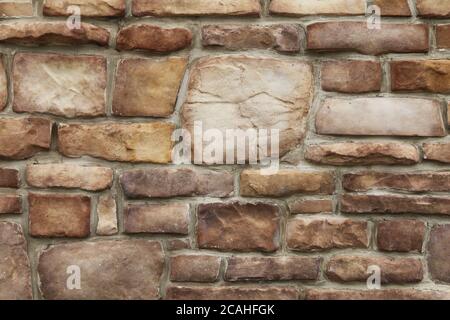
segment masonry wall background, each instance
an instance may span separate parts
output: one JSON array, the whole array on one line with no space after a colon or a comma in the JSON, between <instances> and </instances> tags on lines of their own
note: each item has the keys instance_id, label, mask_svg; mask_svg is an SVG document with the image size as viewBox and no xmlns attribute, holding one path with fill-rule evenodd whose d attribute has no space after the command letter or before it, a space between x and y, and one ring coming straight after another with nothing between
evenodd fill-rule
<instances>
[{"instance_id":1,"label":"masonry wall background","mask_svg":"<svg viewBox=\"0 0 450 320\"><path fill-rule=\"evenodd\" d=\"M48 0L44 1L0 1L0 51L2 55L0 75L0 299L450 299L450 195L450 151L448 105L450 86L450 0L329 0L133 0ZM177 127L192 130L194 121L203 121L205 129L276 128L280 130L281 171L271 176L262 176L257 166L229 165L175 165L171 163L171 134ZM368 30L365 14L368 3L381 7L381 29ZM81 29L71 31L66 25L67 8L72 4L81 7ZM380 266L382 290L367 290L366 281L371 266ZM74 265L81 270L81 290L69 280Z\"/></svg>"}]
</instances>

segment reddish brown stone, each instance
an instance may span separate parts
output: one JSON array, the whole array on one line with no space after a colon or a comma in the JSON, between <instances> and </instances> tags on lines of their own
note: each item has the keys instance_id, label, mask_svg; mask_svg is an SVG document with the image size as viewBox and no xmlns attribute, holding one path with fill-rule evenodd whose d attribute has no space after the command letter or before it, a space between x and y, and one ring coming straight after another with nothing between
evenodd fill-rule
<instances>
[{"instance_id":1,"label":"reddish brown stone","mask_svg":"<svg viewBox=\"0 0 450 320\"><path fill-rule=\"evenodd\" d=\"M424 155L424 159L429 160L436 161L444 163L450 163L450 143L425 143L423 146Z\"/></svg>"},{"instance_id":2,"label":"reddish brown stone","mask_svg":"<svg viewBox=\"0 0 450 320\"><path fill-rule=\"evenodd\" d=\"M279 208L273 205L259 203L255 204L229 203L213 203L209 204L201 204L198 208L198 217L197 234L199 247L203 249L214 249L224 251L238 251L247 252L256 251L271 252L276 251L279 247L279 223L280 217Z\"/></svg>"},{"instance_id":3,"label":"reddish brown stone","mask_svg":"<svg viewBox=\"0 0 450 320\"><path fill-rule=\"evenodd\" d=\"M44 194L30 193L28 197L29 209L29 231L32 236L39 237L64 237L83 238L89 236L90 232L90 222L91 200L89 197L81 195L55 194Z\"/></svg>"},{"instance_id":4,"label":"reddish brown stone","mask_svg":"<svg viewBox=\"0 0 450 320\"><path fill-rule=\"evenodd\" d=\"M417 0L416 3L418 14L418 16L422 17L431 18L450 18L450 3L445 0Z\"/></svg>"},{"instance_id":5,"label":"reddish brown stone","mask_svg":"<svg viewBox=\"0 0 450 320\"><path fill-rule=\"evenodd\" d=\"M47 16L69 16L74 13L70 9L71 6L77 6L80 10L81 16L90 17L120 17L125 15L126 4L124 0L44 0L43 13Z\"/></svg>"},{"instance_id":6,"label":"reddish brown stone","mask_svg":"<svg viewBox=\"0 0 450 320\"><path fill-rule=\"evenodd\" d=\"M293 214L306 214L327 213L333 213L333 203L331 199L318 199L316 200L296 200L288 202L290 213Z\"/></svg>"},{"instance_id":7,"label":"reddish brown stone","mask_svg":"<svg viewBox=\"0 0 450 320\"><path fill-rule=\"evenodd\" d=\"M191 244L189 239L170 239L166 241L166 246L167 250L172 251L182 250L187 249L191 249Z\"/></svg>"},{"instance_id":8,"label":"reddish brown stone","mask_svg":"<svg viewBox=\"0 0 450 320\"><path fill-rule=\"evenodd\" d=\"M98 217L96 233L97 235L108 236L113 235L118 233L117 210L117 205L115 197L111 193L107 193L99 197L97 205L97 217Z\"/></svg>"},{"instance_id":9,"label":"reddish brown stone","mask_svg":"<svg viewBox=\"0 0 450 320\"><path fill-rule=\"evenodd\" d=\"M422 252L422 248L426 230L426 225L424 222L416 220L385 220L377 223L377 246L379 250L386 251L411 252L411 251Z\"/></svg>"},{"instance_id":10,"label":"reddish brown stone","mask_svg":"<svg viewBox=\"0 0 450 320\"><path fill-rule=\"evenodd\" d=\"M443 25L437 25L436 28L436 42L437 48L442 49L450 49L450 24L447 24Z\"/></svg>"},{"instance_id":11,"label":"reddish brown stone","mask_svg":"<svg viewBox=\"0 0 450 320\"><path fill-rule=\"evenodd\" d=\"M408 3L408 0L373 0L373 4L377 6L381 9L381 15L383 16L410 17L411 15L411 10Z\"/></svg>"},{"instance_id":12,"label":"reddish brown stone","mask_svg":"<svg viewBox=\"0 0 450 320\"><path fill-rule=\"evenodd\" d=\"M171 287L167 288L166 299L173 300L298 300L299 293L297 289L293 287L278 287L272 286L244 287L230 286L218 287Z\"/></svg>"},{"instance_id":13,"label":"reddish brown stone","mask_svg":"<svg viewBox=\"0 0 450 320\"><path fill-rule=\"evenodd\" d=\"M221 258L217 256L197 255L179 255L170 258L170 280L176 282L214 282L218 281L221 262Z\"/></svg>"},{"instance_id":14,"label":"reddish brown stone","mask_svg":"<svg viewBox=\"0 0 450 320\"><path fill-rule=\"evenodd\" d=\"M21 195L0 195L0 214L18 214L22 213Z\"/></svg>"},{"instance_id":15,"label":"reddish brown stone","mask_svg":"<svg viewBox=\"0 0 450 320\"><path fill-rule=\"evenodd\" d=\"M15 169L0 168L0 188L19 188L20 181L19 180L19 171Z\"/></svg>"},{"instance_id":16,"label":"reddish brown stone","mask_svg":"<svg viewBox=\"0 0 450 320\"><path fill-rule=\"evenodd\" d=\"M321 262L321 258L290 256L282 256L278 257L232 257L227 260L227 267L225 277L225 281L274 281L297 280L317 280L319 276L319 271Z\"/></svg>"},{"instance_id":17,"label":"reddish brown stone","mask_svg":"<svg viewBox=\"0 0 450 320\"><path fill-rule=\"evenodd\" d=\"M430 234L430 238L428 246L428 268L432 278L438 281L442 281L450 284L450 249L449 245L450 241L450 225L438 225L433 227Z\"/></svg>"},{"instance_id":18,"label":"reddish brown stone","mask_svg":"<svg viewBox=\"0 0 450 320\"><path fill-rule=\"evenodd\" d=\"M450 299L450 294L444 291L407 289L393 289L371 290L357 290L335 289L308 289L306 292L306 299L309 300L446 300Z\"/></svg>"},{"instance_id":19,"label":"reddish brown stone","mask_svg":"<svg viewBox=\"0 0 450 320\"><path fill-rule=\"evenodd\" d=\"M3 61L3 57L4 56L0 55L0 111L2 111L6 106L8 98L8 88L6 72L4 66Z\"/></svg>"}]
</instances>

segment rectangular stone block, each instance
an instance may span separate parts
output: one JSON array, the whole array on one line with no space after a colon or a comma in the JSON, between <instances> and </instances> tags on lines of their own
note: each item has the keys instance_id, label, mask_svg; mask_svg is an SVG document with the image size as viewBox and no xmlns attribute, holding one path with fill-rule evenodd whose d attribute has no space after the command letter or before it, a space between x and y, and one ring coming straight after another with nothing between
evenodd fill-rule
<instances>
[{"instance_id":1,"label":"rectangular stone block","mask_svg":"<svg viewBox=\"0 0 450 320\"><path fill-rule=\"evenodd\" d=\"M241 286L205 287L188 287L172 286L167 289L166 299L171 300L297 300L299 296L298 288L285 286Z\"/></svg>"},{"instance_id":2,"label":"rectangular stone block","mask_svg":"<svg viewBox=\"0 0 450 320\"><path fill-rule=\"evenodd\" d=\"M391 252L417 252L421 253L425 237L426 227L426 223L418 220L385 220L377 223L377 246L379 250Z\"/></svg>"},{"instance_id":3,"label":"rectangular stone block","mask_svg":"<svg viewBox=\"0 0 450 320\"><path fill-rule=\"evenodd\" d=\"M4 168L0 168L0 188L19 188L20 182L19 175L19 171L15 169Z\"/></svg>"},{"instance_id":4,"label":"rectangular stone block","mask_svg":"<svg viewBox=\"0 0 450 320\"><path fill-rule=\"evenodd\" d=\"M71 16L70 6L75 6L79 7L81 16L90 17L121 17L125 15L126 4L124 0L45 0L43 6L43 13L47 16Z\"/></svg>"},{"instance_id":5,"label":"rectangular stone block","mask_svg":"<svg viewBox=\"0 0 450 320\"><path fill-rule=\"evenodd\" d=\"M10 1L6 0L4 0L0 2L0 17L28 17L33 16L33 5L32 0L14 0Z\"/></svg>"},{"instance_id":6,"label":"rectangular stone block","mask_svg":"<svg viewBox=\"0 0 450 320\"><path fill-rule=\"evenodd\" d=\"M221 262L221 257L209 255L195 255L178 255L170 258L170 280L174 282L216 282L219 277Z\"/></svg>"},{"instance_id":7,"label":"rectangular stone block","mask_svg":"<svg viewBox=\"0 0 450 320\"><path fill-rule=\"evenodd\" d=\"M424 155L424 159L429 160L435 161L443 163L450 163L450 143L425 143L423 146Z\"/></svg>"},{"instance_id":8,"label":"rectangular stone block","mask_svg":"<svg viewBox=\"0 0 450 320\"><path fill-rule=\"evenodd\" d=\"M303 199L301 200L293 200L288 202L289 210L291 214L307 214L328 213L333 213L334 209L333 201L330 199Z\"/></svg>"},{"instance_id":9,"label":"rectangular stone block","mask_svg":"<svg viewBox=\"0 0 450 320\"><path fill-rule=\"evenodd\" d=\"M22 205L21 196L19 195L3 194L1 195L0 196L0 215L3 214L18 214L22 213Z\"/></svg>"},{"instance_id":10,"label":"rectangular stone block","mask_svg":"<svg viewBox=\"0 0 450 320\"><path fill-rule=\"evenodd\" d=\"M325 1L319 0L271 0L269 10L271 14L275 14L298 17L310 15L325 15L329 16L352 15L364 15L366 10L366 4L365 0L329 0Z\"/></svg>"}]
</instances>

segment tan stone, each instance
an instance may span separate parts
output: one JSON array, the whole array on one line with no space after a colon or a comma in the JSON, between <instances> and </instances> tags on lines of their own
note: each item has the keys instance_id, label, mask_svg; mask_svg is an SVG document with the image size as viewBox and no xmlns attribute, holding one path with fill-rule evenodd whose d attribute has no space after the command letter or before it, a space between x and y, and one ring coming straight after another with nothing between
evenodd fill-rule
<instances>
[{"instance_id":1,"label":"tan stone","mask_svg":"<svg viewBox=\"0 0 450 320\"><path fill-rule=\"evenodd\" d=\"M4 194L0 195L0 215L3 214L18 214L22 213L22 211L21 196L19 195L11 194L13 195L8 194L2 195Z\"/></svg>"},{"instance_id":2,"label":"tan stone","mask_svg":"<svg viewBox=\"0 0 450 320\"><path fill-rule=\"evenodd\" d=\"M19 171L15 169L4 168L0 168L0 188L19 188L20 184L19 173Z\"/></svg>"},{"instance_id":3,"label":"tan stone","mask_svg":"<svg viewBox=\"0 0 450 320\"><path fill-rule=\"evenodd\" d=\"M216 256L200 255L179 255L170 258L170 280L174 282L216 282L219 277L221 262L221 258Z\"/></svg>"},{"instance_id":4,"label":"tan stone","mask_svg":"<svg viewBox=\"0 0 450 320\"><path fill-rule=\"evenodd\" d=\"M90 117L104 115L106 106L106 59L98 56L78 56L55 54L48 54L20 53L15 55L13 68L14 84L14 101L13 108L14 112L48 113L66 117Z\"/></svg>"},{"instance_id":5,"label":"tan stone","mask_svg":"<svg viewBox=\"0 0 450 320\"><path fill-rule=\"evenodd\" d=\"M403 17L401 16L410 17L411 15L411 10L408 3L408 0L373 0L373 4L379 7L380 7L382 16L394 16Z\"/></svg>"},{"instance_id":6,"label":"tan stone","mask_svg":"<svg viewBox=\"0 0 450 320\"><path fill-rule=\"evenodd\" d=\"M366 10L366 4L365 0L329 0L325 1L319 0L271 0L269 10L271 14L278 14L290 16L324 15L334 16L343 15L364 15Z\"/></svg>"},{"instance_id":7,"label":"tan stone","mask_svg":"<svg viewBox=\"0 0 450 320\"><path fill-rule=\"evenodd\" d=\"M0 111L2 111L6 106L8 98L8 88L6 72L4 66L3 61L3 57L4 56L0 55Z\"/></svg>"},{"instance_id":8,"label":"tan stone","mask_svg":"<svg viewBox=\"0 0 450 320\"><path fill-rule=\"evenodd\" d=\"M132 5L132 12L134 16L181 16L217 16L221 15L228 16L259 16L261 10L261 6L259 0L192 0L188 1L184 0L154 0L150 1L144 0L133 0Z\"/></svg>"},{"instance_id":9,"label":"tan stone","mask_svg":"<svg viewBox=\"0 0 450 320\"><path fill-rule=\"evenodd\" d=\"M24 236L22 228L19 224L8 222L0 222L0 273L1 277L0 294L0 300L28 300L32 299L31 269L29 259L27 253L27 242Z\"/></svg>"},{"instance_id":10,"label":"tan stone","mask_svg":"<svg viewBox=\"0 0 450 320\"><path fill-rule=\"evenodd\" d=\"M45 0L43 6L43 13L47 16L69 16L74 13L70 10L70 6L77 6L80 10L81 16L92 17L120 17L125 15L126 4L124 0Z\"/></svg>"},{"instance_id":11,"label":"tan stone","mask_svg":"<svg viewBox=\"0 0 450 320\"><path fill-rule=\"evenodd\" d=\"M62 45L96 44L100 46L107 46L109 42L110 33L107 29L86 23L81 23L81 28L70 30L67 26L65 21L27 21L10 21L0 23L0 42L12 43L22 45L39 45L43 44Z\"/></svg>"},{"instance_id":12,"label":"tan stone","mask_svg":"<svg viewBox=\"0 0 450 320\"><path fill-rule=\"evenodd\" d=\"M450 18L450 3L446 0L417 0L416 3L418 14L418 16L422 17L435 18Z\"/></svg>"},{"instance_id":13,"label":"tan stone","mask_svg":"<svg viewBox=\"0 0 450 320\"><path fill-rule=\"evenodd\" d=\"M138 239L129 240L114 240L90 242L83 242L54 245L40 253L38 269L40 282L40 291L44 299L55 300L140 300L159 299L160 295L159 287L164 265L164 257L160 242ZM68 290L67 285L67 268L75 264L80 268L81 276L81 290Z\"/></svg>"},{"instance_id":14,"label":"tan stone","mask_svg":"<svg viewBox=\"0 0 450 320\"><path fill-rule=\"evenodd\" d=\"M294 287L284 286L285 287L265 286L251 287L247 286L243 287L232 286L216 287L178 287L172 286L167 288L166 299L173 300L297 300L299 295L298 289Z\"/></svg>"},{"instance_id":15,"label":"tan stone","mask_svg":"<svg viewBox=\"0 0 450 320\"><path fill-rule=\"evenodd\" d=\"M42 188L56 187L69 188L77 188L90 191L100 191L111 187L113 178L113 173L112 169L106 167L92 166L86 166L74 164L66 164L32 164L27 166L26 177L27 183L32 186Z\"/></svg>"},{"instance_id":16,"label":"tan stone","mask_svg":"<svg viewBox=\"0 0 450 320\"><path fill-rule=\"evenodd\" d=\"M218 47L230 50L265 49L273 49L279 52L291 53L300 51L300 42L304 36L301 30L298 26L291 24L282 24L277 25L247 25L243 26L237 25L207 25L202 27L202 45L205 47Z\"/></svg>"},{"instance_id":17,"label":"tan stone","mask_svg":"<svg viewBox=\"0 0 450 320\"><path fill-rule=\"evenodd\" d=\"M306 119L311 103L313 84L312 68L310 64L300 61L250 57L246 56L220 56L201 59L194 65L191 72L187 99L182 111L182 120L183 128L189 130L194 141L201 138L194 135L194 122L202 122L203 131L214 129L221 132L225 139L224 156L230 157L243 152L245 147L233 148L234 135L226 134L226 130L268 129L278 129L280 137L279 144L279 152L282 156L295 146L302 142L305 133ZM214 163L214 157L204 153L203 162L208 163ZM277 150L271 150L273 157L277 155ZM254 145L259 145L257 141L250 138ZM204 142L204 147L209 145Z\"/></svg>"},{"instance_id":18,"label":"tan stone","mask_svg":"<svg viewBox=\"0 0 450 320\"><path fill-rule=\"evenodd\" d=\"M367 248L369 244L368 224L364 221L360 221L337 218L326 218L310 219L296 218L288 221L287 230L287 244L290 249L301 251L318 251L336 248Z\"/></svg>"},{"instance_id":19,"label":"tan stone","mask_svg":"<svg viewBox=\"0 0 450 320\"><path fill-rule=\"evenodd\" d=\"M114 235L118 233L117 208L115 197L111 193L107 193L99 197L97 205L97 215L98 217L96 233L97 235L106 236Z\"/></svg>"},{"instance_id":20,"label":"tan stone","mask_svg":"<svg viewBox=\"0 0 450 320\"><path fill-rule=\"evenodd\" d=\"M58 128L58 147L60 152L65 155L71 157L79 157L87 155L112 161L144 162L159 163L167 163L171 161L171 155L172 145L171 136L174 129L174 125L169 123L156 122L146 123L125 123L103 122L105 123L83 124L60 124Z\"/></svg>"},{"instance_id":21,"label":"tan stone","mask_svg":"<svg viewBox=\"0 0 450 320\"><path fill-rule=\"evenodd\" d=\"M316 131L320 134L343 135L418 136L445 136L447 133L444 123L440 103L438 100L409 98L357 98L353 99L333 98L327 98L322 104L319 109L316 116Z\"/></svg>"},{"instance_id":22,"label":"tan stone","mask_svg":"<svg viewBox=\"0 0 450 320\"><path fill-rule=\"evenodd\" d=\"M260 170L245 170L241 173L240 180L240 192L242 196L256 197L261 196L278 197L282 197L300 193L325 194L332 194L335 189L334 176L331 172L317 171L304 171L287 169L283 169L272 175L263 175Z\"/></svg>"},{"instance_id":23,"label":"tan stone","mask_svg":"<svg viewBox=\"0 0 450 320\"><path fill-rule=\"evenodd\" d=\"M4 0L0 2L0 17L26 17L33 16L33 5L32 0L15 0L7 1L9 0Z\"/></svg>"},{"instance_id":24,"label":"tan stone","mask_svg":"<svg viewBox=\"0 0 450 320\"><path fill-rule=\"evenodd\" d=\"M124 116L145 116L166 117L171 115L174 111L178 93L187 65L188 59L175 57L163 60L145 59L124 59L119 61L116 76L113 104L112 108L115 115Z\"/></svg>"},{"instance_id":25,"label":"tan stone","mask_svg":"<svg viewBox=\"0 0 450 320\"><path fill-rule=\"evenodd\" d=\"M409 252L413 251L421 253L425 235L426 229L426 225L424 222L416 220L386 220L377 223L377 246L379 250L386 251Z\"/></svg>"},{"instance_id":26,"label":"tan stone","mask_svg":"<svg viewBox=\"0 0 450 320\"><path fill-rule=\"evenodd\" d=\"M450 254L449 250L450 232L450 225L437 225L432 228L430 235L430 238L428 246L428 268L431 275L432 279L445 282L450 284Z\"/></svg>"},{"instance_id":27,"label":"tan stone","mask_svg":"<svg viewBox=\"0 0 450 320\"><path fill-rule=\"evenodd\" d=\"M365 282L372 273L369 269L370 266L378 266L381 271L381 283L384 284L416 283L422 281L423 277L423 268L421 260L413 258L397 258L381 256L362 256L341 255L330 258L326 266L326 275L331 281L342 282L352 282L354 281Z\"/></svg>"},{"instance_id":28,"label":"tan stone","mask_svg":"<svg viewBox=\"0 0 450 320\"><path fill-rule=\"evenodd\" d=\"M306 214L327 213L333 213L334 209L333 210L334 205L331 199L304 199L300 200L294 200L288 202L289 209L291 214Z\"/></svg>"},{"instance_id":29,"label":"tan stone","mask_svg":"<svg viewBox=\"0 0 450 320\"><path fill-rule=\"evenodd\" d=\"M405 288L403 289L392 289L370 290L331 289L308 289L306 293L306 299L309 300L385 300L446 300L450 299L450 295L447 292L434 290L422 290Z\"/></svg>"},{"instance_id":30,"label":"tan stone","mask_svg":"<svg viewBox=\"0 0 450 320\"><path fill-rule=\"evenodd\" d=\"M52 122L48 119L31 117L29 118L0 118L0 158L4 158L18 160L30 158L39 152L50 148L51 140Z\"/></svg>"},{"instance_id":31,"label":"tan stone","mask_svg":"<svg viewBox=\"0 0 450 320\"><path fill-rule=\"evenodd\" d=\"M445 24L443 25L436 25L436 42L437 48L442 49L450 49L450 24Z\"/></svg>"},{"instance_id":32,"label":"tan stone","mask_svg":"<svg viewBox=\"0 0 450 320\"><path fill-rule=\"evenodd\" d=\"M362 165L385 164L389 164L393 165L398 164L410 165L418 163L420 160L419 152L416 146L410 144L400 143L378 142L369 142L365 143L359 142L343 142L345 143L323 144L308 145L306 151L305 156L306 160L321 164L340 165Z\"/></svg>"},{"instance_id":33,"label":"tan stone","mask_svg":"<svg viewBox=\"0 0 450 320\"><path fill-rule=\"evenodd\" d=\"M424 159L429 160L436 161L444 163L450 163L450 143L425 143L423 146L424 155Z\"/></svg>"},{"instance_id":34,"label":"tan stone","mask_svg":"<svg viewBox=\"0 0 450 320\"><path fill-rule=\"evenodd\" d=\"M428 25L424 24L399 24L381 23L381 29L368 29L366 21L362 22L354 21L334 21L332 22L320 22L311 24L307 26L307 49L321 51L354 51L362 54L375 55L379 55L389 53L398 53L429 52L429 36Z\"/></svg>"}]
</instances>

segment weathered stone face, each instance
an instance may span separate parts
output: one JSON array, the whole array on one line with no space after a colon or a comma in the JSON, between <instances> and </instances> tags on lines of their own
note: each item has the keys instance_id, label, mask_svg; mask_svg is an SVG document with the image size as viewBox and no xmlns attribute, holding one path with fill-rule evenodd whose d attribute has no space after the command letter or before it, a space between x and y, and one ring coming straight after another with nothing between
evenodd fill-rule
<instances>
[{"instance_id":1,"label":"weathered stone face","mask_svg":"<svg viewBox=\"0 0 450 320\"><path fill-rule=\"evenodd\" d=\"M416 4L419 16L423 17L440 18L446 18L450 17L450 2L443 0L416 0Z\"/></svg>"},{"instance_id":2,"label":"weathered stone face","mask_svg":"<svg viewBox=\"0 0 450 320\"><path fill-rule=\"evenodd\" d=\"M400 17L404 16L407 17L411 16L411 10L408 3L408 0L373 0L373 4L377 6L381 9L381 15L384 16L396 16Z\"/></svg>"},{"instance_id":3,"label":"weathered stone face","mask_svg":"<svg viewBox=\"0 0 450 320\"><path fill-rule=\"evenodd\" d=\"M8 91L6 73L3 62L3 57L4 56L0 55L0 111L3 110L6 106L8 98Z\"/></svg>"},{"instance_id":4,"label":"weathered stone face","mask_svg":"<svg viewBox=\"0 0 450 320\"><path fill-rule=\"evenodd\" d=\"M379 300L448 300L450 296L447 292L442 291L430 290L404 289L392 289L370 290L356 290L334 289L309 289L306 293L306 299L309 300Z\"/></svg>"},{"instance_id":5,"label":"weathered stone face","mask_svg":"<svg viewBox=\"0 0 450 320\"><path fill-rule=\"evenodd\" d=\"M429 160L436 161L444 163L450 163L450 143L425 143L423 146L424 155L424 159Z\"/></svg>"},{"instance_id":6,"label":"weathered stone face","mask_svg":"<svg viewBox=\"0 0 450 320\"><path fill-rule=\"evenodd\" d=\"M430 234L430 238L428 246L428 267L431 274L432 279L445 282L450 283L450 253L449 249L450 237L450 225L438 225L433 227Z\"/></svg>"},{"instance_id":7,"label":"weathered stone face","mask_svg":"<svg viewBox=\"0 0 450 320\"><path fill-rule=\"evenodd\" d=\"M0 3L0 17L25 17L32 16L33 14L33 5L32 0L18 2L17 0L13 0L9 1L5 0L1 2Z\"/></svg>"},{"instance_id":8,"label":"weathered stone face","mask_svg":"<svg viewBox=\"0 0 450 320\"><path fill-rule=\"evenodd\" d=\"M219 275L221 263L221 258L216 256L200 255L178 255L170 258L170 280L174 282L215 282L219 279Z\"/></svg>"},{"instance_id":9,"label":"weathered stone face","mask_svg":"<svg viewBox=\"0 0 450 320\"><path fill-rule=\"evenodd\" d=\"M27 255L27 243L20 225L12 222L0 222L0 277L1 281L0 290L0 300L27 300L32 298L31 272L29 259Z\"/></svg>"},{"instance_id":10,"label":"weathered stone face","mask_svg":"<svg viewBox=\"0 0 450 320\"><path fill-rule=\"evenodd\" d=\"M322 15L365 15L366 3L364 0L329 0L325 1L317 0L272 0L269 7L270 13L292 16Z\"/></svg>"},{"instance_id":11,"label":"weathered stone face","mask_svg":"<svg viewBox=\"0 0 450 320\"><path fill-rule=\"evenodd\" d=\"M214 249L222 251L235 251L248 252L252 251L273 252L279 248L279 210L276 206L260 203L256 204L226 203L214 203L210 204L201 204L198 208L198 223L197 227L198 243L199 247L203 249Z\"/></svg>"},{"instance_id":12,"label":"weathered stone face","mask_svg":"<svg viewBox=\"0 0 450 320\"><path fill-rule=\"evenodd\" d=\"M178 93L188 62L186 58L170 58L165 60L141 59L128 59L120 60L116 77L113 104L113 114L121 116L145 116L166 117L171 115L174 111Z\"/></svg>"},{"instance_id":13,"label":"weathered stone face","mask_svg":"<svg viewBox=\"0 0 450 320\"><path fill-rule=\"evenodd\" d=\"M3 195L4 194L0 195L0 215L3 214L18 214L22 213L21 197L18 195L12 194L14 195L7 195L9 194Z\"/></svg>"},{"instance_id":14,"label":"weathered stone face","mask_svg":"<svg viewBox=\"0 0 450 320\"><path fill-rule=\"evenodd\" d=\"M126 7L125 0L44 0L43 11L44 15L49 16L67 16L71 15L69 8L71 6L79 6L82 16L91 17L117 17L124 16Z\"/></svg>"},{"instance_id":15,"label":"weathered stone face","mask_svg":"<svg viewBox=\"0 0 450 320\"><path fill-rule=\"evenodd\" d=\"M17 169L0 168L0 188L18 188L20 183L19 178L19 173Z\"/></svg>"},{"instance_id":16,"label":"weathered stone face","mask_svg":"<svg viewBox=\"0 0 450 320\"><path fill-rule=\"evenodd\" d=\"M139 299L158 299L160 295L159 289L164 263L163 253L160 243L155 241L141 240L127 240L87 242L83 242L68 244L55 245L43 251L40 256L38 270L41 283L40 290L44 299L56 300L77 299L85 300L122 299L130 300ZM67 285L67 268L74 265L79 266L81 274L81 290L68 290Z\"/></svg>"},{"instance_id":17,"label":"weathered stone face","mask_svg":"<svg viewBox=\"0 0 450 320\"><path fill-rule=\"evenodd\" d=\"M445 24L441 25L437 25L436 28L436 44L439 49L449 49L450 47L450 24Z\"/></svg>"},{"instance_id":18,"label":"weathered stone face","mask_svg":"<svg viewBox=\"0 0 450 320\"><path fill-rule=\"evenodd\" d=\"M251 286L239 287L235 286L213 287L178 287L172 286L167 289L166 298L170 300L297 300L299 295L297 288L286 286Z\"/></svg>"},{"instance_id":19,"label":"weathered stone face","mask_svg":"<svg viewBox=\"0 0 450 320\"><path fill-rule=\"evenodd\" d=\"M97 213L98 219L96 233L98 235L106 236L113 235L118 233L117 210L117 206L115 197L112 194L108 193L99 197L97 205Z\"/></svg>"},{"instance_id":20,"label":"weathered stone face","mask_svg":"<svg viewBox=\"0 0 450 320\"><path fill-rule=\"evenodd\" d=\"M324 199L310 200L306 199L304 200L294 200L288 202L289 210L291 214L305 214L326 213L333 213L334 207L333 203L331 199Z\"/></svg>"},{"instance_id":21,"label":"weathered stone face","mask_svg":"<svg viewBox=\"0 0 450 320\"><path fill-rule=\"evenodd\" d=\"M304 62L266 58L255 58L244 56L221 56L201 59L193 66L190 77L188 96L182 112L182 119L183 127L191 132L192 139L201 143L201 137L193 134L195 122L200 122L204 131L211 129L220 131L225 140L224 155L236 154L233 142L234 138L226 135L226 130L268 129L278 129L280 137L279 151L282 156L292 148L302 142L305 133L306 119L311 104L313 79L311 65ZM203 160L207 163L211 162L211 156L205 154ZM204 142L202 146L206 147L210 143ZM257 140L249 139L256 144ZM277 150L272 151L274 157Z\"/></svg>"},{"instance_id":22,"label":"weathered stone face","mask_svg":"<svg viewBox=\"0 0 450 320\"><path fill-rule=\"evenodd\" d=\"M411 252L411 251L422 252L422 248L426 230L426 226L424 222L415 220L385 220L387 221L382 221L377 224L377 246L379 250L386 251Z\"/></svg>"}]
</instances>

